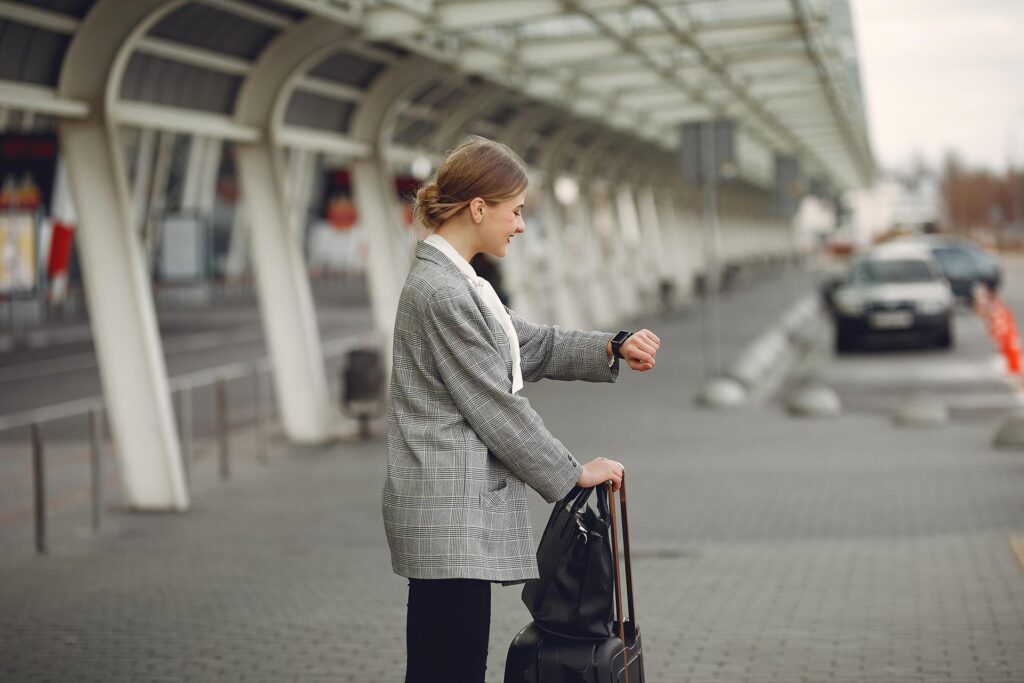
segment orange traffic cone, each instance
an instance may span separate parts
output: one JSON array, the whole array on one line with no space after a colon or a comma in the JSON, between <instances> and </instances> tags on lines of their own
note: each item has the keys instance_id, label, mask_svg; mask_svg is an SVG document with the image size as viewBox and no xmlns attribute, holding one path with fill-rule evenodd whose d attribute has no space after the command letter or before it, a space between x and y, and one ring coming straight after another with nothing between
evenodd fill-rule
<instances>
[{"instance_id":1,"label":"orange traffic cone","mask_svg":"<svg viewBox=\"0 0 1024 683\"><path fill-rule=\"evenodd\" d=\"M1013 335L1004 349L1004 354L1006 358L1009 372L1013 374L1021 374L1022 370L1021 359L1021 344L1019 335Z\"/></svg>"},{"instance_id":2,"label":"orange traffic cone","mask_svg":"<svg viewBox=\"0 0 1024 683\"><path fill-rule=\"evenodd\" d=\"M1007 360L1008 370L1015 375L1021 373L1021 347L1020 334L1013 316L1011 312L1007 310L1007 331L1002 345L1004 355Z\"/></svg>"}]
</instances>

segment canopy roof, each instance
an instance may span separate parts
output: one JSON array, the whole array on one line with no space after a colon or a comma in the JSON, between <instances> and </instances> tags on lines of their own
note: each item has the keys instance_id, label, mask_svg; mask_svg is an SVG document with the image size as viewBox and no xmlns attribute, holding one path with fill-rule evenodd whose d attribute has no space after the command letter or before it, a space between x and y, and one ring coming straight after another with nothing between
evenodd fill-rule
<instances>
[{"instance_id":1,"label":"canopy roof","mask_svg":"<svg viewBox=\"0 0 1024 683\"><path fill-rule=\"evenodd\" d=\"M283 111L282 142L349 154L367 153L364 143L349 135L353 113L381 73L410 56L441 66L405 99L389 141L393 148L437 153L451 140L451 118L469 107L473 114L455 128L497 136L526 111L533 112L526 145L536 157L569 118L575 125L562 163L571 170L574 153L599 136L615 138L619 150L628 148L670 164L678 150L682 123L722 117L738 122L740 174L755 183L770 184L775 154L799 158L803 173L839 188L866 185L873 172L848 3L844 0L198 0L167 0L158 19L133 41L117 89L116 116L123 123L171 128L247 140L259 134L233 115L241 86L257 61L278 36L311 17L337 25L337 46L296 78ZM95 0L0 0L0 107L55 116L82 116L91 104L56 94L65 49Z\"/></svg>"}]
</instances>

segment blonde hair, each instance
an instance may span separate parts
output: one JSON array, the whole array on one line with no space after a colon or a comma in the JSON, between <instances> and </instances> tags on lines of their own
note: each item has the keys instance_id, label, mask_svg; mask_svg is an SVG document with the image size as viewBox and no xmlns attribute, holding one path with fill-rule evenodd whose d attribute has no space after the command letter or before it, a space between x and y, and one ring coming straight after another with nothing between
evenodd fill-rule
<instances>
[{"instance_id":1,"label":"blonde hair","mask_svg":"<svg viewBox=\"0 0 1024 683\"><path fill-rule=\"evenodd\" d=\"M491 205L510 199L526 189L528 182L525 162L510 148L504 144L475 135L467 138L449 152L436 172L433 180L423 185L418 191L415 198L414 213L416 220L425 227L433 230L465 209L473 198L479 197Z\"/></svg>"}]
</instances>

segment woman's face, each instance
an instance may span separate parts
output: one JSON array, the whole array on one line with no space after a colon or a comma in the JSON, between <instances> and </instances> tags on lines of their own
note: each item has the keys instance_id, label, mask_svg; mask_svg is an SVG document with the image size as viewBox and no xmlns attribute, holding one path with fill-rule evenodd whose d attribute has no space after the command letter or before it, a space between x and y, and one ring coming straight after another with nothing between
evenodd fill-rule
<instances>
[{"instance_id":1,"label":"woman's face","mask_svg":"<svg viewBox=\"0 0 1024 683\"><path fill-rule=\"evenodd\" d=\"M481 251L496 257L505 257L508 246L515 235L525 230L522 214L526 194L525 190L518 195L506 201L493 205L484 205L483 219L478 226L478 233Z\"/></svg>"}]
</instances>

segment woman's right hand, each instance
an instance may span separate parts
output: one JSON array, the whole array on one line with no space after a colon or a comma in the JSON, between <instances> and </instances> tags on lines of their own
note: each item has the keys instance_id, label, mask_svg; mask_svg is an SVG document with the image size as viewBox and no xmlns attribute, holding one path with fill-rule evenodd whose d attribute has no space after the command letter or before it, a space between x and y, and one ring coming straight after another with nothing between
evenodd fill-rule
<instances>
[{"instance_id":1,"label":"woman's right hand","mask_svg":"<svg viewBox=\"0 0 1024 683\"><path fill-rule=\"evenodd\" d=\"M577 485L583 488L589 488L600 485L608 481L613 482L613 490L617 492L621 486L622 478L624 474L624 467L620 462L601 457L599 457L583 465Z\"/></svg>"}]
</instances>

